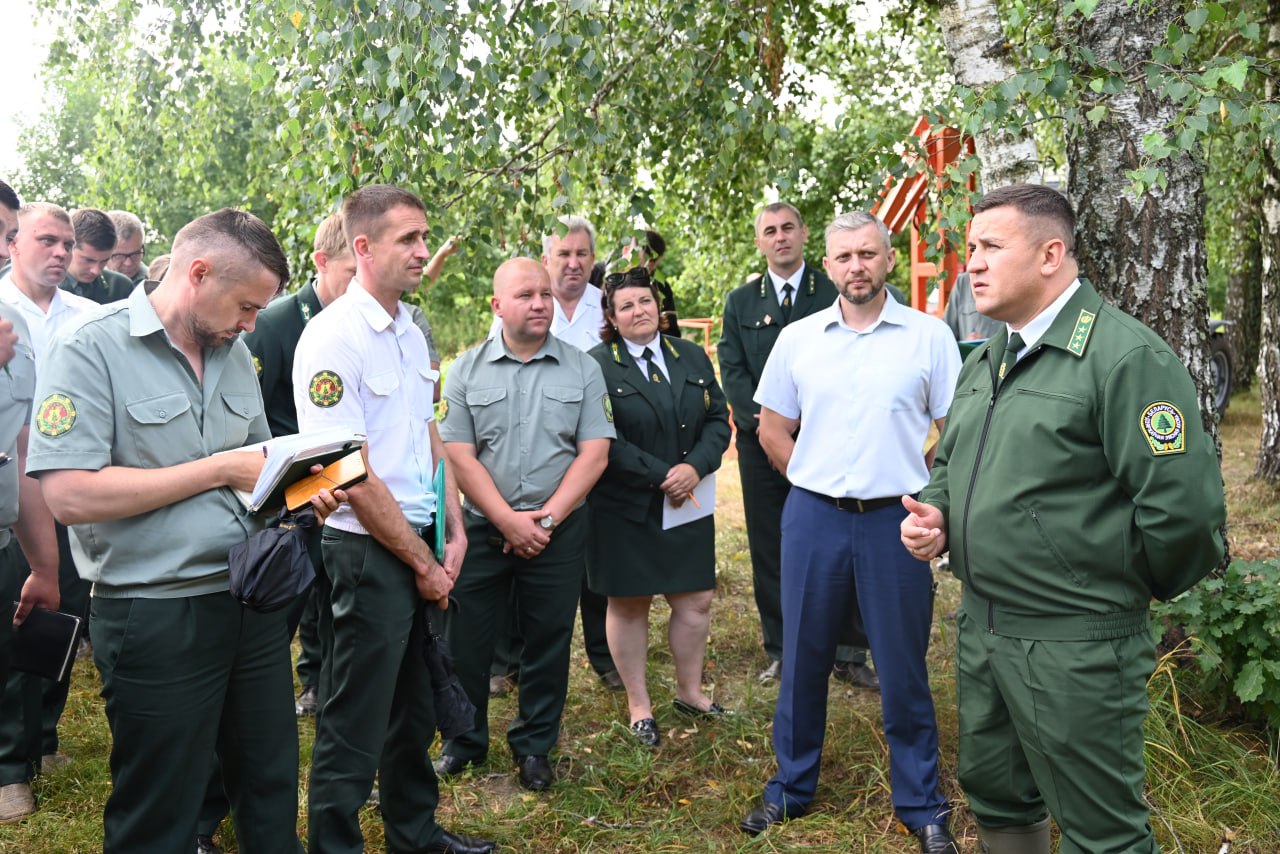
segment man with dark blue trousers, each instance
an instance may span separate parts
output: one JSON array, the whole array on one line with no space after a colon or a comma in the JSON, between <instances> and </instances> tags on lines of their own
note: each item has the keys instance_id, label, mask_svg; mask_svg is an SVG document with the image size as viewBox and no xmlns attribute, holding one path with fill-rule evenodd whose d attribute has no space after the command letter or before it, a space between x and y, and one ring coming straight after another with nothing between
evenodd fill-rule
<instances>
[{"instance_id":1,"label":"man with dark blue trousers","mask_svg":"<svg viewBox=\"0 0 1280 854\"><path fill-rule=\"evenodd\" d=\"M853 213L839 216L827 227L825 267L840 294L832 306L785 327L767 362L755 398L761 406L760 441L771 462L792 484L782 515L783 671L772 731L779 770L765 787L763 803L742 819L741 829L754 835L779 822L803 815L816 793L826 720L827 682L841 628L859 605L878 671L895 813L927 854L959 854L946 825L950 807L938 788L937 730L925 659L932 620L930 568L914 559L900 543L901 495L917 493L928 481L928 458L924 449L931 422L941 426L950 404L961 361L952 335L943 322L886 298L885 280L895 261L886 227L871 214Z\"/></svg>"}]
</instances>

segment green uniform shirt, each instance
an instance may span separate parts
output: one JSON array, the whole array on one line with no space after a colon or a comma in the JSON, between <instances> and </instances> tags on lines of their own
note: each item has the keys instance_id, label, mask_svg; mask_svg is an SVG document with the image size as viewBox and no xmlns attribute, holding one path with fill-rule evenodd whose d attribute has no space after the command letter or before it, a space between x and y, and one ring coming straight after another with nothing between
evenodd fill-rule
<instances>
[{"instance_id":1,"label":"green uniform shirt","mask_svg":"<svg viewBox=\"0 0 1280 854\"><path fill-rule=\"evenodd\" d=\"M295 293L275 300L258 315L254 331L241 336L251 353L260 386L268 423L273 437L298 433L297 415L293 393L292 375L296 345L310 319L322 310L323 306L315 292L313 283L309 282Z\"/></svg>"},{"instance_id":2,"label":"green uniform shirt","mask_svg":"<svg viewBox=\"0 0 1280 854\"><path fill-rule=\"evenodd\" d=\"M536 354L525 364L511 354L500 334L463 354L451 367L446 381L439 432L443 441L474 444L479 459L509 506L516 510L538 509L553 495L576 455L579 441L615 437L611 405L599 366L590 356L550 335ZM468 509L479 513L468 501Z\"/></svg>"},{"instance_id":3,"label":"green uniform shirt","mask_svg":"<svg viewBox=\"0 0 1280 854\"><path fill-rule=\"evenodd\" d=\"M0 317L11 322L18 337L15 355L0 373L0 451L7 453L11 461L0 468L0 549L8 543L10 527L17 522L19 512L19 468L17 460L17 438L22 426L29 422L35 383L35 362L28 331L24 320L17 308L5 303L0 303Z\"/></svg>"},{"instance_id":4,"label":"green uniform shirt","mask_svg":"<svg viewBox=\"0 0 1280 854\"><path fill-rule=\"evenodd\" d=\"M1188 588L1212 569L1224 554L1219 532L1225 515L1222 479L1213 445L1203 430L1193 381L1168 345L1147 327L1108 304L1084 281L1037 344L1028 350L999 384L997 375L1008 335L1004 328L965 361L928 484L919 499L943 510L953 572L965 582L965 611L988 631L1035 639L1089 639L1141 624L1151 596L1167 599ZM1051 618L1081 616L1087 619L1055 623Z\"/></svg>"},{"instance_id":5,"label":"green uniform shirt","mask_svg":"<svg viewBox=\"0 0 1280 854\"><path fill-rule=\"evenodd\" d=\"M111 270L103 270L99 276L87 283L81 282L68 275L59 287L64 290L82 296L99 304L105 304L128 298L134 287L134 283L128 277Z\"/></svg>"},{"instance_id":6,"label":"green uniform shirt","mask_svg":"<svg viewBox=\"0 0 1280 854\"><path fill-rule=\"evenodd\" d=\"M51 346L39 375L28 463L29 473L68 469L97 470L109 466L148 468L168 467L265 440L270 436L250 355L240 341L205 351L204 383L198 384L186 358L172 345L143 287L123 302L67 327ZM162 598L203 595L228 590L228 551L261 527L227 488L203 491L187 499L128 519L71 526L72 553L82 576L95 582L95 596Z\"/></svg>"},{"instance_id":7,"label":"green uniform shirt","mask_svg":"<svg viewBox=\"0 0 1280 854\"><path fill-rule=\"evenodd\" d=\"M738 429L753 433L757 431L760 406L754 400L754 395L768 357L783 327L815 312L831 306L838 295L835 287L820 268L806 262L801 285L794 298L790 318L784 322L776 292L767 272L734 289L726 299L722 336L717 349L722 385Z\"/></svg>"}]
</instances>

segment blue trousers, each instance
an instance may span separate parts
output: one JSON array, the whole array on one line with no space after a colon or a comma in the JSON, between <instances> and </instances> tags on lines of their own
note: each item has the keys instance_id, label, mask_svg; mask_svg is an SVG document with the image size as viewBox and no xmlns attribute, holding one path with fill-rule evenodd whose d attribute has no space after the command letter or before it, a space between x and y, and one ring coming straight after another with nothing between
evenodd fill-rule
<instances>
[{"instance_id":1,"label":"blue trousers","mask_svg":"<svg viewBox=\"0 0 1280 854\"><path fill-rule=\"evenodd\" d=\"M789 816L804 814L817 788L826 723L828 681L841 628L859 605L880 681L884 732L889 751L893 803L897 817L911 830L942 821L950 807L938 789L938 737L925 660L932 618L932 575L928 565L911 557L900 543L899 525L906 512L898 505L862 513L842 511L806 490L793 487L784 507L782 521L782 569L783 651L781 684L774 718L773 741L779 770L765 787L764 800L782 806Z\"/></svg>"}]
</instances>

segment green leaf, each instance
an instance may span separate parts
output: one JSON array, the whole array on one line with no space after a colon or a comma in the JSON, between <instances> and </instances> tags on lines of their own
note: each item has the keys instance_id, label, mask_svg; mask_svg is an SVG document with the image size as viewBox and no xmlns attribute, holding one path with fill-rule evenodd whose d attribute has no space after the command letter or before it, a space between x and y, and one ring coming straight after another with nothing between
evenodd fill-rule
<instances>
[{"instance_id":1,"label":"green leaf","mask_svg":"<svg viewBox=\"0 0 1280 854\"><path fill-rule=\"evenodd\" d=\"M1107 105L1099 104L1086 112L1086 117L1091 124L1096 124L1107 115L1108 111Z\"/></svg>"},{"instance_id":2,"label":"green leaf","mask_svg":"<svg viewBox=\"0 0 1280 854\"><path fill-rule=\"evenodd\" d=\"M1247 703L1257 699L1263 692L1265 681L1264 671L1258 661L1249 661L1242 666L1233 686L1234 693L1241 701Z\"/></svg>"},{"instance_id":3,"label":"green leaf","mask_svg":"<svg viewBox=\"0 0 1280 854\"><path fill-rule=\"evenodd\" d=\"M1224 81L1239 91L1243 89L1248 71L1249 63L1247 58L1241 58L1226 68L1221 70L1221 76Z\"/></svg>"}]
</instances>

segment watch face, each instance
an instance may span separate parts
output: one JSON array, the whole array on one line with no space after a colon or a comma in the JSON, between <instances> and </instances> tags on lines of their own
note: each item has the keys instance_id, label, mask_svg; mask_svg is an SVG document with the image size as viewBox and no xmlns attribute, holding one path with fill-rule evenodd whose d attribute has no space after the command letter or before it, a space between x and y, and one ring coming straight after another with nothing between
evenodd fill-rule
<instances>
[{"instance_id":1,"label":"watch face","mask_svg":"<svg viewBox=\"0 0 1280 854\"><path fill-rule=\"evenodd\" d=\"M540 522L541 526L545 529L552 529L555 523L551 516L546 516L541 518Z\"/></svg>"}]
</instances>

